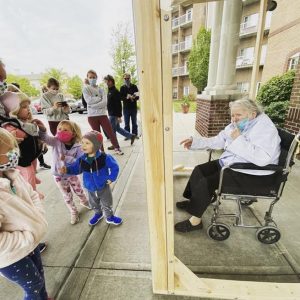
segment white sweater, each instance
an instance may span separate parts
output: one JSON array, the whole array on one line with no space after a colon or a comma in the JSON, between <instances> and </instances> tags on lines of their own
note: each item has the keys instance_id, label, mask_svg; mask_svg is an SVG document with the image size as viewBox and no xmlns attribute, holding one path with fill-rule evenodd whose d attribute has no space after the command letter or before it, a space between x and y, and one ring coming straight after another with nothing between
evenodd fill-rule
<instances>
[{"instance_id":1,"label":"white sweater","mask_svg":"<svg viewBox=\"0 0 300 300\"><path fill-rule=\"evenodd\" d=\"M88 116L100 116L107 115L107 96L104 91L104 90L99 87L94 87L89 85L85 85L83 89L83 95L85 100L87 104L87 110Z\"/></svg>"},{"instance_id":2,"label":"white sweater","mask_svg":"<svg viewBox=\"0 0 300 300\"><path fill-rule=\"evenodd\" d=\"M215 137L207 138L198 138L194 137L191 147L191 150L202 149L224 149L224 151L220 158L223 165L229 165L240 162L243 163L252 163L259 166L264 166L270 164L278 164L280 153L280 138L277 130L275 126L268 116L264 114L261 114L252 120L250 126L247 127L240 136L233 140L230 135L234 128L233 124L230 124ZM239 170L239 172L255 175L268 175L274 173L273 171L245 170Z\"/></svg>"},{"instance_id":3,"label":"white sweater","mask_svg":"<svg viewBox=\"0 0 300 300\"><path fill-rule=\"evenodd\" d=\"M18 261L28 255L36 248L46 232L47 224L42 206L41 201L38 195L27 182L23 179L18 170L11 170L4 172L6 177L0 177L0 268L8 266ZM11 186L14 186L16 193L12 191Z\"/></svg>"}]
</instances>

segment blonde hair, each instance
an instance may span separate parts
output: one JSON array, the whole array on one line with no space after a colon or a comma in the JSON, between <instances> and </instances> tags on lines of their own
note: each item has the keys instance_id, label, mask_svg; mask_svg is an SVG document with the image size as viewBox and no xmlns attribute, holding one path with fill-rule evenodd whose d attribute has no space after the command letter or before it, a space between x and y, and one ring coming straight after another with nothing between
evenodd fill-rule
<instances>
[{"instance_id":1,"label":"blonde hair","mask_svg":"<svg viewBox=\"0 0 300 300\"><path fill-rule=\"evenodd\" d=\"M63 125L65 125L69 126L71 130L74 135L73 140L73 142L80 142L82 138L82 135L80 127L74 122L69 120L64 120L60 122L57 127L58 128Z\"/></svg>"},{"instance_id":2,"label":"blonde hair","mask_svg":"<svg viewBox=\"0 0 300 300\"><path fill-rule=\"evenodd\" d=\"M0 128L0 148L2 144L6 145L10 147L12 148L10 149L17 149L19 150L18 144L16 138L8 131L3 128Z\"/></svg>"}]
</instances>

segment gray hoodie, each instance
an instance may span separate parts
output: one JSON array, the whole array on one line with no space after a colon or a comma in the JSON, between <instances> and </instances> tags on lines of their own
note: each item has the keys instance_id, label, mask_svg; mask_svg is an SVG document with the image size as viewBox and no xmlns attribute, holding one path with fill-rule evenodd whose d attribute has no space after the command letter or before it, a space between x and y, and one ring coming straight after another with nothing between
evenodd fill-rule
<instances>
[{"instance_id":1,"label":"gray hoodie","mask_svg":"<svg viewBox=\"0 0 300 300\"><path fill-rule=\"evenodd\" d=\"M97 86L94 87L89 85L85 85L83 89L83 95L85 100L87 104L87 110L88 116L100 116L107 115L107 96L102 88L101 88Z\"/></svg>"}]
</instances>

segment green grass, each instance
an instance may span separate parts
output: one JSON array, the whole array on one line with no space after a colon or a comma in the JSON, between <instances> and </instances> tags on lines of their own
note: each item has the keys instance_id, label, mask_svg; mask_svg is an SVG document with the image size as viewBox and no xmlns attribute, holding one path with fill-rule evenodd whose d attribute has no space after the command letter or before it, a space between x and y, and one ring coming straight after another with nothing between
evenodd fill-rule
<instances>
[{"instance_id":1,"label":"green grass","mask_svg":"<svg viewBox=\"0 0 300 300\"><path fill-rule=\"evenodd\" d=\"M182 100L174 100L173 103L173 108L175 112L182 112L181 106ZM189 112L195 113L196 111L196 101L190 101L190 105Z\"/></svg>"}]
</instances>

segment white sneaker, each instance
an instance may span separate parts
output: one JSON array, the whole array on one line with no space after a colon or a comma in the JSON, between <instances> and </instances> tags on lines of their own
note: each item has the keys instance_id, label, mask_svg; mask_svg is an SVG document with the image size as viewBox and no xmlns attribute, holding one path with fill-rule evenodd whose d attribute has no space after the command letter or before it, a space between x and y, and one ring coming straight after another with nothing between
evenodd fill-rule
<instances>
[{"instance_id":1,"label":"white sneaker","mask_svg":"<svg viewBox=\"0 0 300 300\"><path fill-rule=\"evenodd\" d=\"M71 214L71 218L70 223L73 225L79 222L79 215L77 214Z\"/></svg>"},{"instance_id":2,"label":"white sneaker","mask_svg":"<svg viewBox=\"0 0 300 300\"><path fill-rule=\"evenodd\" d=\"M115 154L120 155L124 155L124 154L120 148L114 150L115 152Z\"/></svg>"}]
</instances>

